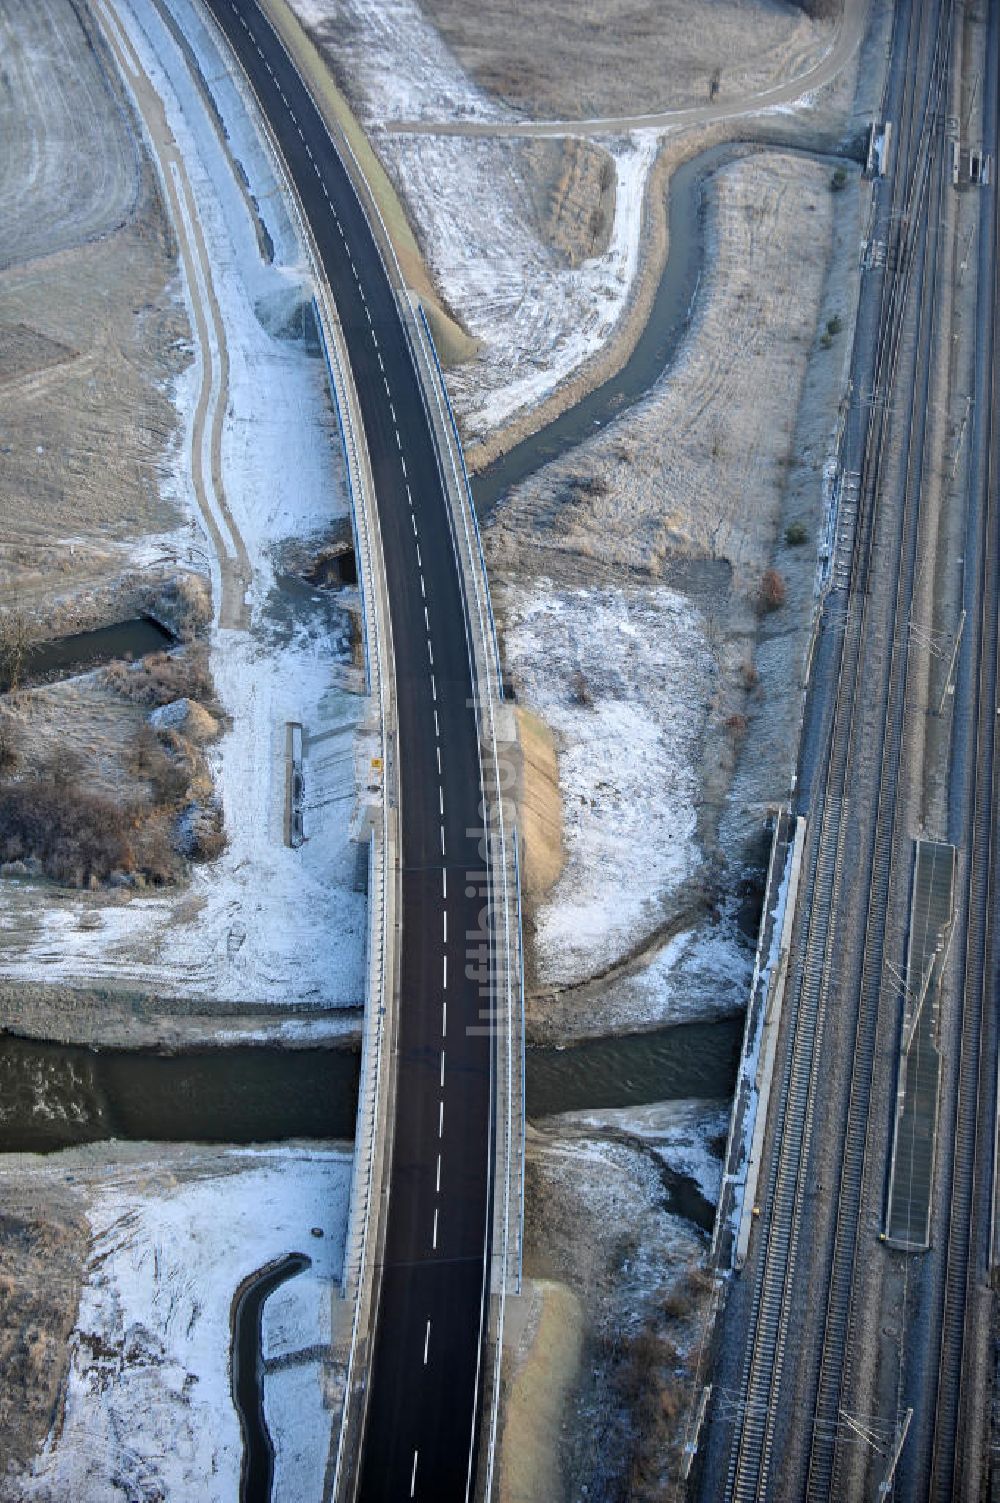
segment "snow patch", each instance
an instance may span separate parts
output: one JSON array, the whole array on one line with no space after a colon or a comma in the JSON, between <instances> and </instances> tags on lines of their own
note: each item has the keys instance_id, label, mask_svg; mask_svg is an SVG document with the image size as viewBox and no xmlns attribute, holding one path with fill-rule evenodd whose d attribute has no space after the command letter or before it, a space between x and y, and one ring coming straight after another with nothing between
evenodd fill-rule
<instances>
[{"instance_id":1,"label":"snow patch","mask_svg":"<svg viewBox=\"0 0 1000 1503\"><path fill-rule=\"evenodd\" d=\"M231 1305L238 1286L262 1267L296 1250L309 1256L312 1264L264 1304L266 1351L302 1352L330 1340L330 1300L341 1270L351 1170L350 1154L330 1148L277 1148L205 1152L205 1165L180 1177L169 1159L107 1167L105 1182L96 1184L88 1212L93 1238L71 1351L64 1420L51 1434L29 1477L19 1480L21 1498L125 1496L230 1503L238 1496L242 1443L230 1389ZM265 1377L265 1413L277 1419L279 1496L319 1503L333 1416L322 1407L322 1387L306 1365L298 1373L295 1415L270 1390L289 1386ZM283 1431L293 1417L291 1441Z\"/></svg>"},{"instance_id":2,"label":"snow patch","mask_svg":"<svg viewBox=\"0 0 1000 1503\"><path fill-rule=\"evenodd\" d=\"M695 838L698 785L696 766L712 664L700 615L686 598L665 587L630 592L614 588L561 590L541 578L530 593L512 585L502 592L508 662L521 698L545 719L557 736L567 859L563 874L538 914L536 936L539 973L544 982L562 984L583 980L614 961L664 921L670 896L699 864Z\"/></svg>"},{"instance_id":3,"label":"snow patch","mask_svg":"<svg viewBox=\"0 0 1000 1503\"><path fill-rule=\"evenodd\" d=\"M191 0L170 0L170 8L189 39L223 118L229 149L240 163L274 249L274 264L263 260L253 214L182 52L154 6L123 0L117 14L160 97L192 188L212 270L229 355L229 394L222 435L222 467L227 500L252 564L249 631L214 630L210 666L231 727L208 755L224 811L228 848L212 865L196 869L184 893L105 902L74 895L46 908L0 882L0 929L5 939L1 971L35 980L149 986L171 996L211 997L221 1003L302 1002L323 1006L357 1005L363 998L365 899L353 889L355 851L349 838L363 701L340 690L333 675L350 657L348 634L317 594L283 604L273 563L286 539L320 536L347 510L348 498L336 416L330 401L325 364L300 342L276 337L257 314L301 299L308 282L306 266L266 152L249 120L239 86ZM190 462L191 428L200 376L200 356L177 381L173 397L186 422L164 488L192 519L197 516ZM296 851L284 845L285 727L290 720L305 727L306 843ZM148 562L151 548L194 554L189 528L172 538L147 539L135 561ZM221 583L216 559L209 558L216 601Z\"/></svg>"},{"instance_id":4,"label":"snow patch","mask_svg":"<svg viewBox=\"0 0 1000 1503\"><path fill-rule=\"evenodd\" d=\"M481 439L522 410L538 403L605 344L623 312L638 267L643 195L661 132L641 131L600 140L613 158L617 177L614 224L606 251L572 269L538 238L526 192L523 147L517 140L394 134L383 127L397 119L509 119L517 116L476 87L414 0L295 0L295 10L306 26L327 36L349 81L352 98L380 156L407 205L419 241L445 297L482 346L476 359L449 373L449 390L469 438Z\"/></svg>"}]
</instances>

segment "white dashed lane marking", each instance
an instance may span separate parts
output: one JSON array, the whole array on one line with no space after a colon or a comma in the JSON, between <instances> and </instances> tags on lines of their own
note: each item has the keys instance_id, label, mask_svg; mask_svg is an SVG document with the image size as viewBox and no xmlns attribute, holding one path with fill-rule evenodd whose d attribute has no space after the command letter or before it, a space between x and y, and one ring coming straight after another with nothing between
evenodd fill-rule
<instances>
[{"instance_id":1,"label":"white dashed lane marking","mask_svg":"<svg viewBox=\"0 0 1000 1503\"><path fill-rule=\"evenodd\" d=\"M426 1326L423 1359L423 1365L427 1365L428 1359L429 1343L431 1328L431 1321L428 1319Z\"/></svg>"}]
</instances>

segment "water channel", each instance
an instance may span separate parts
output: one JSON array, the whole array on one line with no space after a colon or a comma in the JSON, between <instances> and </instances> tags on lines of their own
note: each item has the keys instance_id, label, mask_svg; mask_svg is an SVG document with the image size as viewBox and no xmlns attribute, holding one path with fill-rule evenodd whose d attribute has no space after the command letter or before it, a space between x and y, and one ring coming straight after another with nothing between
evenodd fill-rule
<instances>
[{"instance_id":1,"label":"water channel","mask_svg":"<svg viewBox=\"0 0 1000 1503\"><path fill-rule=\"evenodd\" d=\"M712 147L679 166L671 175L668 204L669 252L646 324L628 361L621 370L539 431L520 442L475 476L471 482L478 514L485 519L505 493L547 463L563 456L643 398L662 375L678 350L689 326L705 257L705 179L730 162L762 148L757 143L728 143Z\"/></svg>"},{"instance_id":2,"label":"water channel","mask_svg":"<svg viewBox=\"0 0 1000 1503\"><path fill-rule=\"evenodd\" d=\"M0 1152L49 1150L112 1138L245 1144L294 1138L343 1139L354 1136L360 1056L349 1049L288 1049L242 1046L162 1055L150 1052L86 1049L0 1035ZM648 322L631 357L618 374L474 479L474 495L480 515L487 515L505 492L545 463L567 452L646 394L676 352L688 326L704 259L703 181L708 173L756 148L731 142L711 149L678 168L671 181L669 208L670 251ZM531 1118L584 1109L626 1107L681 1098L729 1099L733 1089L743 1020L728 1018L567 1046L530 1048L526 1063L527 1112ZM252 1280L234 1303L234 1390L245 1438L243 1498L268 1498L274 1457L261 1410L260 1311L269 1292L308 1261L296 1254ZM168 637L154 622L141 620L67 638L32 651L25 666L31 678L57 677L114 657L134 657L165 647ZM689 1214L700 1216L693 1196Z\"/></svg>"},{"instance_id":3,"label":"water channel","mask_svg":"<svg viewBox=\"0 0 1000 1503\"><path fill-rule=\"evenodd\" d=\"M69 1046L1 1034L0 1039L0 1152L42 1152L109 1139L246 1144L300 1138L349 1139L354 1136L360 1054L349 1048L280 1049L261 1046L231 1046L172 1054ZM685 1023L648 1032L586 1041L563 1049L551 1046L529 1048L526 1061L526 1097L529 1117L601 1107L618 1108L692 1097L721 1100L732 1094L743 1020L731 1017L712 1022Z\"/></svg>"},{"instance_id":4,"label":"water channel","mask_svg":"<svg viewBox=\"0 0 1000 1503\"><path fill-rule=\"evenodd\" d=\"M116 659L136 659L173 645L175 637L151 617L141 616L92 630L32 644L26 649L21 674L22 682L38 683L65 678ZM8 682L0 675L0 692L10 687Z\"/></svg>"}]
</instances>

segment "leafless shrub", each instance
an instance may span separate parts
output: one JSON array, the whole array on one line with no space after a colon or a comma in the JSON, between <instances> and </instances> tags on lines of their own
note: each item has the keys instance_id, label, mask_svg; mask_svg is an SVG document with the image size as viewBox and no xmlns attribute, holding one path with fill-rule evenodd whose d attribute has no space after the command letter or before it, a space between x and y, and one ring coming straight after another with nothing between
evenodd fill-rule
<instances>
[{"instance_id":1,"label":"leafless shrub","mask_svg":"<svg viewBox=\"0 0 1000 1503\"><path fill-rule=\"evenodd\" d=\"M770 613L784 605L786 597L786 587L784 579L778 570L769 568L764 571L761 580L758 595L758 607L762 613Z\"/></svg>"},{"instance_id":2,"label":"leafless shrub","mask_svg":"<svg viewBox=\"0 0 1000 1503\"><path fill-rule=\"evenodd\" d=\"M0 612L0 688L8 690L16 689L21 681L31 637L28 619L20 610L7 609Z\"/></svg>"},{"instance_id":3,"label":"leafless shrub","mask_svg":"<svg viewBox=\"0 0 1000 1503\"><path fill-rule=\"evenodd\" d=\"M64 790L77 783L84 771L84 759L76 749L65 743L57 743L37 766L35 770L37 776L52 783L55 788Z\"/></svg>"},{"instance_id":4,"label":"leafless shrub","mask_svg":"<svg viewBox=\"0 0 1000 1503\"><path fill-rule=\"evenodd\" d=\"M165 885L177 879L183 868L183 861L177 849L174 834L175 818L169 810L156 809L145 816L135 832L132 844L135 869L148 882L154 885Z\"/></svg>"},{"instance_id":5,"label":"leafless shrub","mask_svg":"<svg viewBox=\"0 0 1000 1503\"><path fill-rule=\"evenodd\" d=\"M7 775L16 770L21 757L21 740L18 728L12 716L5 713L0 715L0 776Z\"/></svg>"},{"instance_id":6,"label":"leafless shrub","mask_svg":"<svg viewBox=\"0 0 1000 1503\"><path fill-rule=\"evenodd\" d=\"M113 870L130 871L135 867L130 838L135 820L131 809L120 807L100 794L86 793L77 786L45 780L11 783L0 787L0 862L36 857L49 877L68 886L81 887L105 881Z\"/></svg>"},{"instance_id":7,"label":"leafless shrub","mask_svg":"<svg viewBox=\"0 0 1000 1503\"><path fill-rule=\"evenodd\" d=\"M192 841L189 850L190 859L204 863L215 859L225 850L226 840L224 829L222 810L218 804L213 803L199 807L198 818L191 822Z\"/></svg>"},{"instance_id":8,"label":"leafless shrub","mask_svg":"<svg viewBox=\"0 0 1000 1503\"><path fill-rule=\"evenodd\" d=\"M593 698L586 677L582 671L578 669L571 674L569 682L570 693L574 703L579 706L588 708L593 706Z\"/></svg>"},{"instance_id":9,"label":"leafless shrub","mask_svg":"<svg viewBox=\"0 0 1000 1503\"><path fill-rule=\"evenodd\" d=\"M107 685L134 704L155 707L183 698L201 701L212 701L214 688L208 666L207 652L201 646L190 646L180 650L151 654L135 664L113 663L105 671L104 677Z\"/></svg>"}]
</instances>

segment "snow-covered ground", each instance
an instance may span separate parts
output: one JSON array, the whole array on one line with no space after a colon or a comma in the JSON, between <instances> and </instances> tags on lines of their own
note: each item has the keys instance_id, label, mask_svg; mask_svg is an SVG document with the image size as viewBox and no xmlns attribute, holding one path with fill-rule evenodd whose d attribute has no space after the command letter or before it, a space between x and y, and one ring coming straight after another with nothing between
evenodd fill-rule
<instances>
[{"instance_id":1,"label":"snow-covered ground","mask_svg":"<svg viewBox=\"0 0 1000 1503\"><path fill-rule=\"evenodd\" d=\"M565 869L536 916L536 951L540 980L557 986L583 980L637 945L666 919L670 897L699 864L696 843L697 759L713 665L699 613L685 597L663 586L634 592L611 587L560 590L541 579L530 593L510 585L502 591L507 659L520 696L552 726L557 739L564 818Z\"/></svg>"},{"instance_id":2,"label":"snow-covered ground","mask_svg":"<svg viewBox=\"0 0 1000 1503\"><path fill-rule=\"evenodd\" d=\"M218 861L198 869L184 894L99 901L83 895L46 907L17 884L0 882L0 929L4 934L2 972L41 980L141 985L171 996L205 996L231 1003L275 1002L343 1006L362 1002L365 904L353 887L355 851L349 840L362 701L339 688L335 675L350 653L345 629L333 627L325 603L306 592L290 616L275 601L275 559L284 541L322 536L347 510L346 481L323 360L279 333L288 316L309 293L306 267L267 156L249 120L239 91L191 0L169 0L211 84L232 152L244 171L274 247L273 265L262 260L252 215L182 53L150 0L121 0L116 13L159 97L190 182L205 242L228 355L228 401L222 431L222 478L233 525L245 545L252 576L247 630L213 629L211 661L218 694L232 721L211 758L224 809L228 849ZM173 395L183 422L164 486L193 518L197 513L192 466L192 427L203 352L199 350ZM306 844L296 851L283 844L286 722L301 722L305 735ZM188 555L194 534L187 528L171 541L177 556ZM210 557L218 613L220 566ZM184 287L188 308L206 289ZM219 356L213 337L210 353L218 382Z\"/></svg>"},{"instance_id":3,"label":"snow-covered ground","mask_svg":"<svg viewBox=\"0 0 1000 1503\"><path fill-rule=\"evenodd\" d=\"M561 1134L573 1133L624 1134L647 1143L671 1170L695 1181L704 1198L711 1204L717 1202L721 1180L722 1162L712 1144L725 1139L729 1118L728 1107L712 1102L681 1100L635 1107L563 1114L548 1121L545 1125Z\"/></svg>"},{"instance_id":4,"label":"snow-covered ground","mask_svg":"<svg viewBox=\"0 0 1000 1503\"><path fill-rule=\"evenodd\" d=\"M523 148L517 141L393 134L382 127L400 118L502 118L510 114L474 84L414 0L294 0L294 9L308 26L335 19L337 55L362 120L407 207L430 266L444 294L481 346L477 358L449 374L449 389L469 438L482 439L516 413L539 402L586 359L604 346L621 316L638 266L643 192L659 139L654 131L601 141L613 157L617 176L614 225L606 251L573 269L538 237L526 188Z\"/></svg>"},{"instance_id":5,"label":"snow-covered ground","mask_svg":"<svg viewBox=\"0 0 1000 1503\"><path fill-rule=\"evenodd\" d=\"M631 137L602 140L614 162L616 174L615 218L607 250L573 268L540 240L532 222L523 179L522 148L516 141L450 137L387 135L374 137L417 222L432 270L481 348L475 359L449 372L449 389L469 441L483 440L518 413L541 402L557 385L607 344L624 310L638 266L643 193L658 144L654 132L635 132Z\"/></svg>"},{"instance_id":6,"label":"snow-covered ground","mask_svg":"<svg viewBox=\"0 0 1000 1503\"><path fill-rule=\"evenodd\" d=\"M351 1170L350 1153L320 1146L203 1151L157 1145L155 1154L138 1147L97 1168L73 1155L73 1178L90 1182L87 1214L93 1236L72 1344L64 1412L28 1476L7 1480L19 1499L158 1499L230 1503L238 1496L242 1441L231 1394L231 1306L239 1285L256 1271L292 1252L305 1253L312 1263L272 1295L264 1305L265 1413L276 1443L275 1499L319 1502L334 1415L325 1409L321 1351L331 1340L331 1301L340 1274ZM43 1161L39 1173L60 1173L60 1157ZM283 1360L277 1373L266 1370L277 1357Z\"/></svg>"}]
</instances>

